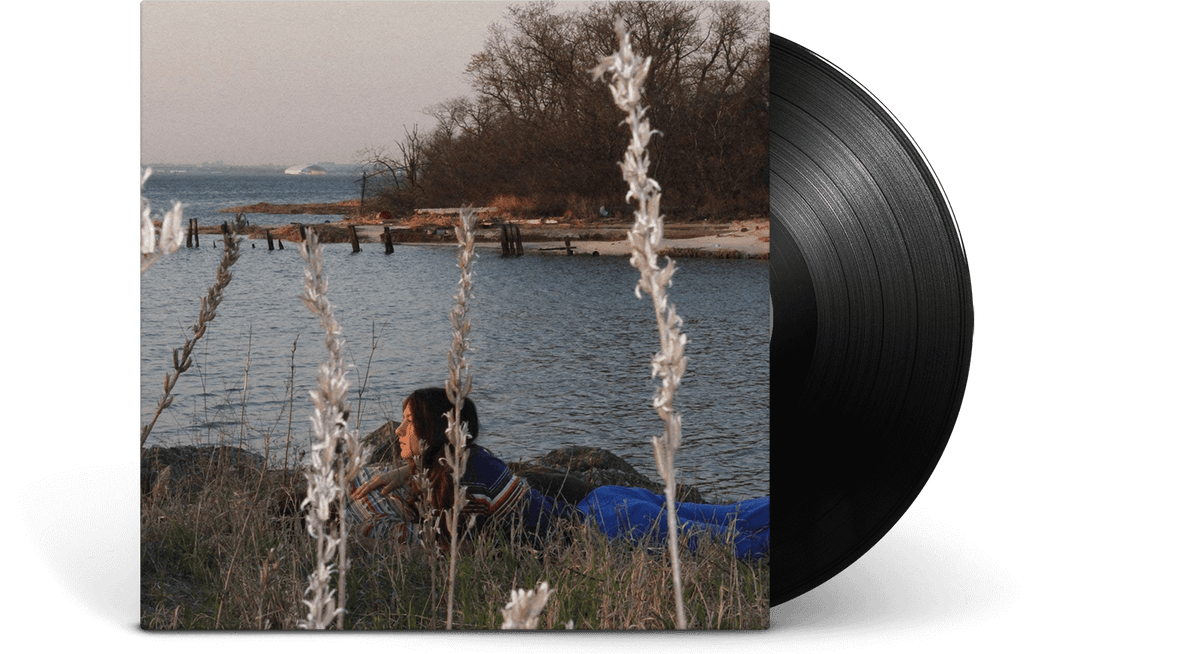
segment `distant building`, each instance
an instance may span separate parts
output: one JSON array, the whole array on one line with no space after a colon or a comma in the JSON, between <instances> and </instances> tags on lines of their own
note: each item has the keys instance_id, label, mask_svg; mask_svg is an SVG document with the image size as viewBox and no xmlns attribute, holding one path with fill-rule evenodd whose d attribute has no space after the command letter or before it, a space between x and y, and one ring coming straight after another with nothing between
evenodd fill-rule
<instances>
[{"instance_id":1,"label":"distant building","mask_svg":"<svg viewBox=\"0 0 1200 654\"><path fill-rule=\"evenodd\" d=\"M296 165L288 168L283 172L290 175L323 175L327 174L327 170L314 164L310 164L308 165Z\"/></svg>"}]
</instances>

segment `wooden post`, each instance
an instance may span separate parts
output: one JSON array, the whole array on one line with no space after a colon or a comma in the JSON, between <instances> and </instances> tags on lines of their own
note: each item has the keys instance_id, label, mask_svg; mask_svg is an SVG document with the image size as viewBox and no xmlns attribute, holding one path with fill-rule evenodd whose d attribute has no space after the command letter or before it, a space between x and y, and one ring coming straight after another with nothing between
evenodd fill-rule
<instances>
[{"instance_id":1,"label":"wooden post","mask_svg":"<svg viewBox=\"0 0 1200 654\"><path fill-rule=\"evenodd\" d=\"M266 236L268 243L268 251L274 251L274 245L272 235L269 229L266 232Z\"/></svg>"},{"instance_id":2,"label":"wooden post","mask_svg":"<svg viewBox=\"0 0 1200 654\"><path fill-rule=\"evenodd\" d=\"M571 242L569 238L565 239L566 253L568 256L573 255L573 249L571 245Z\"/></svg>"},{"instance_id":3,"label":"wooden post","mask_svg":"<svg viewBox=\"0 0 1200 654\"><path fill-rule=\"evenodd\" d=\"M356 227L353 225L349 225L350 240L352 247L352 254L360 252L360 247L358 237L356 231Z\"/></svg>"},{"instance_id":4,"label":"wooden post","mask_svg":"<svg viewBox=\"0 0 1200 654\"><path fill-rule=\"evenodd\" d=\"M307 237L305 225L302 223L292 223L298 225L300 234L300 240L304 243L307 239Z\"/></svg>"},{"instance_id":5,"label":"wooden post","mask_svg":"<svg viewBox=\"0 0 1200 654\"><path fill-rule=\"evenodd\" d=\"M187 226L186 239L186 247L190 249L193 247L192 229L193 219L189 219Z\"/></svg>"},{"instance_id":6,"label":"wooden post","mask_svg":"<svg viewBox=\"0 0 1200 654\"><path fill-rule=\"evenodd\" d=\"M391 227L385 226L383 232L385 248L385 254L391 254L394 252L392 236L390 228Z\"/></svg>"},{"instance_id":7,"label":"wooden post","mask_svg":"<svg viewBox=\"0 0 1200 654\"><path fill-rule=\"evenodd\" d=\"M501 245L503 257L523 255L523 246L519 226L515 224L506 222L501 225Z\"/></svg>"}]
</instances>

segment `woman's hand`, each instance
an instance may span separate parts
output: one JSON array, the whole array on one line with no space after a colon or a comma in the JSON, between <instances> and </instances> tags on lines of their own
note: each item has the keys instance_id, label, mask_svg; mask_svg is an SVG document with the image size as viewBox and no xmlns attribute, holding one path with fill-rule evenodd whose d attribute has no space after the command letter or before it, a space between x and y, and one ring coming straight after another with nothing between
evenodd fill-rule
<instances>
[{"instance_id":1,"label":"woman's hand","mask_svg":"<svg viewBox=\"0 0 1200 654\"><path fill-rule=\"evenodd\" d=\"M363 501L371 491L379 489L382 495L386 495L405 486L411 475L410 469L405 466L379 475L357 488L351 495L352 499Z\"/></svg>"}]
</instances>

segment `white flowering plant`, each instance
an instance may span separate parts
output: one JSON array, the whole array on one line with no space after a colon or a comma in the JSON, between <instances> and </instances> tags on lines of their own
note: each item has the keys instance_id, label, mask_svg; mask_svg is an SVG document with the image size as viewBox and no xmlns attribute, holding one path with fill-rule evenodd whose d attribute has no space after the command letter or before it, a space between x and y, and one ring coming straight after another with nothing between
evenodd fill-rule
<instances>
[{"instance_id":1,"label":"white flowering plant","mask_svg":"<svg viewBox=\"0 0 1200 654\"><path fill-rule=\"evenodd\" d=\"M141 272L143 273L156 262L163 257L178 250L184 240L185 232L182 226L183 207L181 203L175 202L170 210L164 213L161 218L161 232L156 235L156 229L152 219L149 200L144 195L141 199ZM143 171L140 188L144 189L145 184L152 173L152 169L148 167Z\"/></svg>"}]
</instances>

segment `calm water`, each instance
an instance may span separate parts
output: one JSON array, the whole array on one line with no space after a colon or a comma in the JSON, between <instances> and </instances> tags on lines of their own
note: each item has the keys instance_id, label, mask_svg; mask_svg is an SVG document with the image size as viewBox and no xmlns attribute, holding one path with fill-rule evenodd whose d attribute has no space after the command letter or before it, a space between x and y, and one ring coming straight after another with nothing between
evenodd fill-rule
<instances>
[{"instance_id":1,"label":"calm water","mask_svg":"<svg viewBox=\"0 0 1200 654\"><path fill-rule=\"evenodd\" d=\"M233 219L234 214L218 213L219 209L264 202L277 204L290 203L332 202L359 199L361 178L356 175L307 175L211 173L195 172L172 174L166 169L156 168L141 193L148 198L155 218L177 201L184 202L184 220L195 218L203 225L216 225ZM249 220L266 224L268 219L277 224L296 222L323 222L337 217L325 215L282 215L276 216L250 215Z\"/></svg>"},{"instance_id":2,"label":"calm water","mask_svg":"<svg viewBox=\"0 0 1200 654\"><path fill-rule=\"evenodd\" d=\"M656 477L649 438L662 432L662 424L649 405L655 389L648 362L659 346L651 306L633 295L637 274L624 257L532 256L504 260L492 251L480 251L470 312L474 398L481 412L481 442L503 459L531 458L566 444L596 445L619 453L648 476ZM149 441L164 444L239 442L279 453L288 434L307 451L312 407L308 395L325 354L319 322L298 299L303 289L303 263L293 242L283 251L267 252L263 242L246 241L216 318L195 350L194 364L174 387L175 402L157 422ZM768 493L769 446L768 263L761 261L681 260L670 295L684 319L689 367L675 405L683 412L684 446L676 460L684 480L711 495L738 498ZM444 384L450 335L449 314L458 279L453 247L401 246L385 257L380 244L364 244L364 252L351 256L349 244L325 245L325 273L350 360L351 402L363 433L400 414L403 398L415 387ZM182 346L198 313L199 299L213 282L221 251L209 245L164 257L141 277L142 422L152 417L174 349ZM169 178L170 189L153 189L156 174L145 188L156 214L173 198L209 212L213 223L229 218L215 208L253 202L334 201L348 197L330 178L211 177ZM325 184L325 190L297 185L294 181ZM205 218L206 214L185 209L185 217ZM287 196L289 185L307 190ZM296 391L287 392L293 373Z\"/></svg>"}]
</instances>

